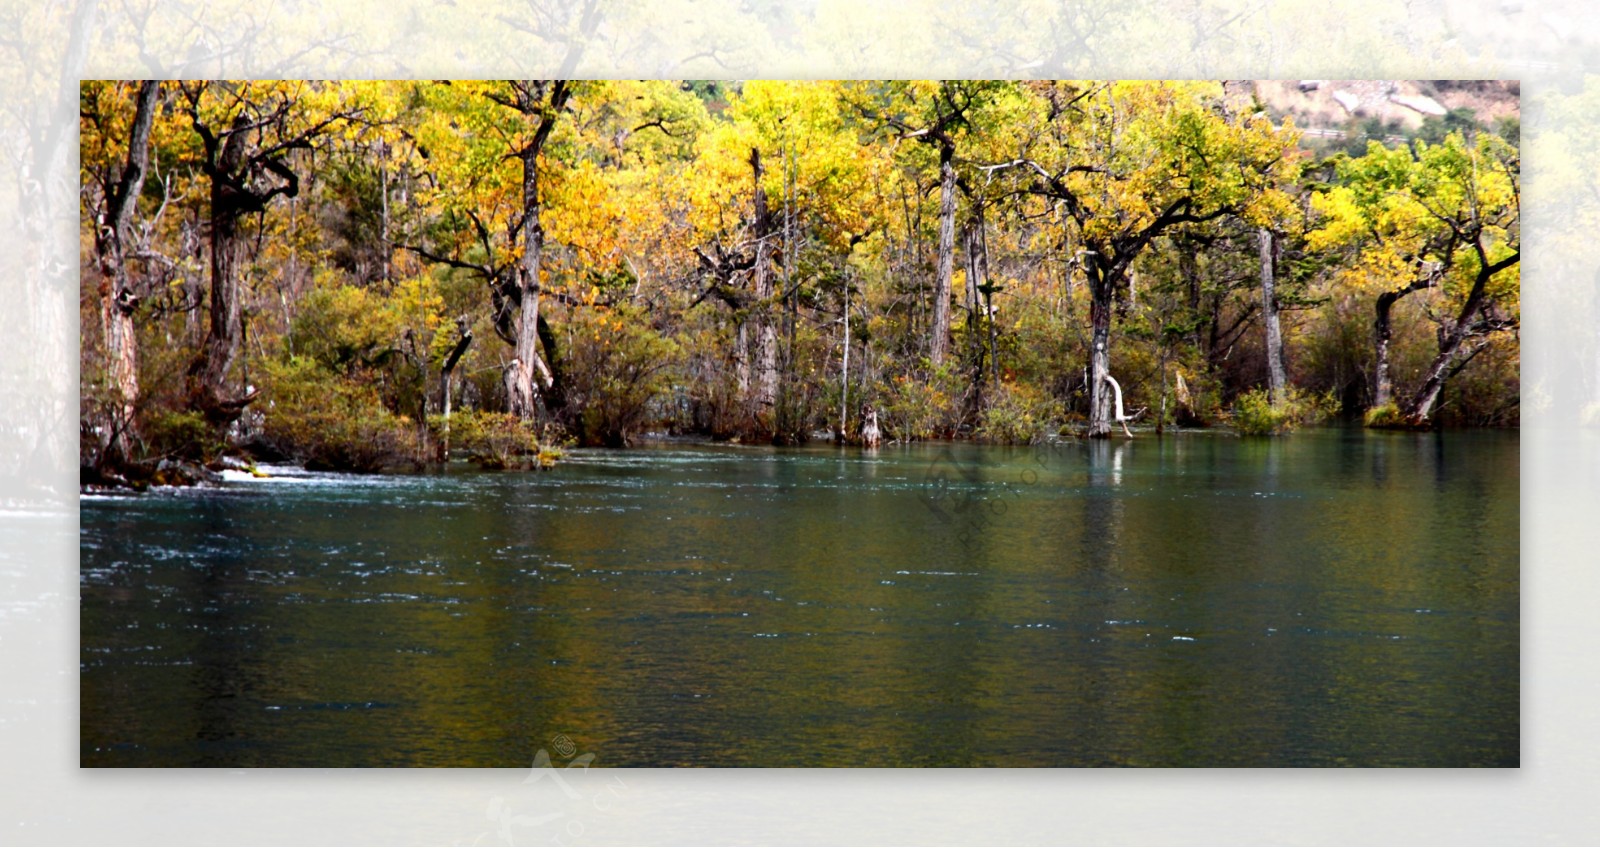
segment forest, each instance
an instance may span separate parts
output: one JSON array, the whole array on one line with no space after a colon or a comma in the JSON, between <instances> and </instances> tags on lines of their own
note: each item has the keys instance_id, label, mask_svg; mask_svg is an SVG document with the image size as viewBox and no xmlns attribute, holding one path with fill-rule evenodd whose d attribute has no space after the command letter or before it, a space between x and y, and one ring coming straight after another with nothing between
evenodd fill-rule
<instances>
[{"instance_id":1,"label":"forest","mask_svg":"<svg viewBox=\"0 0 1600 848\"><path fill-rule=\"evenodd\" d=\"M1306 132L1244 81L515 81L86 81L80 89L80 464L85 484L173 482L226 456L344 470L422 469L456 458L498 468L549 465L566 445L623 447L656 432L775 446L825 439L856 444L870 420L888 441L962 438L1013 445L1062 436L1117 438L1205 426L1268 437L1334 417L1380 429L1519 424L1520 155L1516 119L1482 120L1459 108L1405 132L1353 120L1337 140Z\"/></svg>"}]
</instances>

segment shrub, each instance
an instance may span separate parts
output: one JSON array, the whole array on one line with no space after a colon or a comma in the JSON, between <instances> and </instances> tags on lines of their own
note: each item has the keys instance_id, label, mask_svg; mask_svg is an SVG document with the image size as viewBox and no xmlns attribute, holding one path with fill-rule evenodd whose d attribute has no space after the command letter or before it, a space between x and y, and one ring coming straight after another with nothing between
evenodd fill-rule
<instances>
[{"instance_id":1,"label":"shrub","mask_svg":"<svg viewBox=\"0 0 1600 848\"><path fill-rule=\"evenodd\" d=\"M1059 404L1053 399L1033 388L1018 384L1003 384L981 415L975 435L976 440L998 444L1032 444L1044 436L1049 424L1060 416Z\"/></svg>"},{"instance_id":2,"label":"shrub","mask_svg":"<svg viewBox=\"0 0 1600 848\"><path fill-rule=\"evenodd\" d=\"M1242 435L1276 435L1289 432L1300 426L1315 423L1337 414L1338 402L1334 392L1319 394L1289 388L1283 403L1274 405L1267 390L1258 388L1245 393L1236 400L1231 423L1234 429Z\"/></svg>"},{"instance_id":3,"label":"shrub","mask_svg":"<svg viewBox=\"0 0 1600 848\"><path fill-rule=\"evenodd\" d=\"M937 438L954 432L962 381L951 365L933 371L931 378L921 378L912 374L900 374L885 380L879 393L882 398L880 413L881 422L894 438L907 441Z\"/></svg>"},{"instance_id":4,"label":"shrub","mask_svg":"<svg viewBox=\"0 0 1600 848\"><path fill-rule=\"evenodd\" d=\"M448 438L451 450L463 452L470 461L486 469L528 468L536 466L547 467L559 456L559 451L552 447L548 463L532 427L511 414L470 410L455 412L450 418ZM443 416L432 416L429 420L430 430L440 439L445 438Z\"/></svg>"},{"instance_id":5,"label":"shrub","mask_svg":"<svg viewBox=\"0 0 1600 848\"><path fill-rule=\"evenodd\" d=\"M1398 428L1407 426L1407 420L1401 413L1397 405L1391 402L1368 409L1364 414L1363 420L1366 427L1373 428Z\"/></svg>"},{"instance_id":6,"label":"shrub","mask_svg":"<svg viewBox=\"0 0 1600 848\"><path fill-rule=\"evenodd\" d=\"M143 435L149 455L202 462L220 454L225 446L215 430L200 412L183 410L161 410L150 415L143 425Z\"/></svg>"},{"instance_id":7,"label":"shrub","mask_svg":"<svg viewBox=\"0 0 1600 848\"><path fill-rule=\"evenodd\" d=\"M658 334L641 310L621 307L609 310L584 310L575 312L568 324L570 332L565 366L567 408L573 412L569 422L580 444L623 447L649 423L652 402L671 387L668 366L674 362L680 350L674 342Z\"/></svg>"},{"instance_id":8,"label":"shrub","mask_svg":"<svg viewBox=\"0 0 1600 848\"><path fill-rule=\"evenodd\" d=\"M1422 430L1429 429L1438 419L1416 419L1406 416L1395 403L1389 403L1368 410L1364 415L1364 423L1366 427L1374 429Z\"/></svg>"},{"instance_id":9,"label":"shrub","mask_svg":"<svg viewBox=\"0 0 1600 848\"><path fill-rule=\"evenodd\" d=\"M394 415L382 405L375 388L343 380L307 357L297 357L267 364L269 389L263 421L263 437L282 452L303 460L308 468L372 472L399 465L420 463L422 448L415 425L406 418Z\"/></svg>"},{"instance_id":10,"label":"shrub","mask_svg":"<svg viewBox=\"0 0 1600 848\"><path fill-rule=\"evenodd\" d=\"M288 335L289 349L299 356L305 357L332 371L345 372L374 364L392 350L394 341L400 334L399 321L380 295L356 286L343 285L314 290L304 298Z\"/></svg>"}]
</instances>

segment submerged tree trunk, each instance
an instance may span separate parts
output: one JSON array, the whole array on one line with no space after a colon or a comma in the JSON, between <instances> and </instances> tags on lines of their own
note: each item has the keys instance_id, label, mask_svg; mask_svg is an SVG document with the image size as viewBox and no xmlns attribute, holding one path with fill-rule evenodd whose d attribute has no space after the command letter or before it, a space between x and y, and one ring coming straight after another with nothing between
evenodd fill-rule
<instances>
[{"instance_id":1,"label":"submerged tree trunk","mask_svg":"<svg viewBox=\"0 0 1600 848\"><path fill-rule=\"evenodd\" d=\"M1260 261L1261 296L1266 338L1266 352L1268 368L1268 384L1271 402L1275 406L1280 406L1287 401L1287 383L1283 355L1283 342L1275 293L1275 249L1273 233L1265 227L1258 230Z\"/></svg>"},{"instance_id":2,"label":"submerged tree trunk","mask_svg":"<svg viewBox=\"0 0 1600 848\"><path fill-rule=\"evenodd\" d=\"M137 340L133 318L139 302L131 281L127 264L127 250L133 219L148 169L149 138L160 85L158 81L144 81L139 88L135 117L131 129L126 162L117 183L109 188L104 218L97 230L96 243L101 282L100 289L108 378L115 392L115 407L110 424L109 442L103 459L115 463L131 458L131 444L135 431L135 415L139 390L137 368Z\"/></svg>"},{"instance_id":3,"label":"submerged tree trunk","mask_svg":"<svg viewBox=\"0 0 1600 848\"><path fill-rule=\"evenodd\" d=\"M1103 258L1096 254L1089 263L1089 280L1091 291L1090 317L1092 330L1089 363L1089 418L1088 437L1093 438L1108 438L1111 431L1111 395L1107 382L1110 372L1109 335L1113 306L1115 271L1107 266Z\"/></svg>"},{"instance_id":4,"label":"submerged tree trunk","mask_svg":"<svg viewBox=\"0 0 1600 848\"><path fill-rule=\"evenodd\" d=\"M1374 326L1374 376L1373 407L1381 407L1391 403L1393 394L1392 379L1390 368L1390 346L1392 338L1391 310L1393 305L1398 299L1398 294L1391 292L1385 292L1379 296L1376 302Z\"/></svg>"},{"instance_id":5,"label":"submerged tree trunk","mask_svg":"<svg viewBox=\"0 0 1600 848\"><path fill-rule=\"evenodd\" d=\"M942 365L947 355L950 329L950 301L953 277L954 245L955 238L956 174L953 162L954 146L942 145L940 152L940 201L939 238L934 297L933 325L930 331L929 352L931 363L936 367Z\"/></svg>"}]
</instances>

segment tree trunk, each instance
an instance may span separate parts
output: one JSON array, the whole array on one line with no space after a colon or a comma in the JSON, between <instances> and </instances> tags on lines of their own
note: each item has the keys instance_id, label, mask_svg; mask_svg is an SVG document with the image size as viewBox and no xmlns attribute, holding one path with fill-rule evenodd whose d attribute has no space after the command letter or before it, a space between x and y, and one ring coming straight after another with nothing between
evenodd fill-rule
<instances>
[{"instance_id":1,"label":"tree trunk","mask_svg":"<svg viewBox=\"0 0 1600 848\"><path fill-rule=\"evenodd\" d=\"M945 144L940 151L940 208L938 253L934 297L933 326L930 331L929 350L930 360L935 367L942 365L947 354L950 326L950 299L952 290L956 194L956 172L953 164L954 148Z\"/></svg>"},{"instance_id":2,"label":"tree trunk","mask_svg":"<svg viewBox=\"0 0 1600 848\"><path fill-rule=\"evenodd\" d=\"M473 340L473 336L466 318L462 317L457 322L459 337L457 342L442 364L440 379L441 386L442 429L437 460L441 462L449 461L450 419L452 412L452 381L453 371Z\"/></svg>"},{"instance_id":3,"label":"tree trunk","mask_svg":"<svg viewBox=\"0 0 1600 848\"><path fill-rule=\"evenodd\" d=\"M1158 370L1160 374L1159 405L1159 413L1156 420L1155 431L1157 436L1163 435L1165 421L1168 405L1168 381L1167 368L1169 353L1169 348L1164 342L1160 348L1160 354L1158 360Z\"/></svg>"},{"instance_id":4,"label":"tree trunk","mask_svg":"<svg viewBox=\"0 0 1600 848\"><path fill-rule=\"evenodd\" d=\"M750 346L748 323L744 318L738 318L735 330L734 351L735 384L738 396L741 400L748 397L751 383Z\"/></svg>"},{"instance_id":5,"label":"tree trunk","mask_svg":"<svg viewBox=\"0 0 1600 848\"><path fill-rule=\"evenodd\" d=\"M847 440L848 428L849 370L851 337L849 296L850 292L850 276L847 269L844 281L843 304L843 350L841 368L841 397L840 416L836 442L842 444Z\"/></svg>"},{"instance_id":6,"label":"tree trunk","mask_svg":"<svg viewBox=\"0 0 1600 848\"><path fill-rule=\"evenodd\" d=\"M784 340L780 360L780 393L775 418L775 444L796 444L804 442L806 437L799 423L801 417L794 394L796 331L798 323L798 293L792 282L796 259L797 243L794 199L796 195L797 161L793 147L786 144L782 151L784 171L783 190L782 247L783 253L780 291L784 302L783 317Z\"/></svg>"},{"instance_id":7,"label":"tree trunk","mask_svg":"<svg viewBox=\"0 0 1600 848\"><path fill-rule=\"evenodd\" d=\"M1465 337L1456 338L1454 334L1450 334L1441 350L1430 366L1421 388L1402 408L1402 414L1410 424L1420 426L1425 424L1431 416L1446 381L1465 364L1464 360L1458 364L1455 360L1460 351Z\"/></svg>"},{"instance_id":8,"label":"tree trunk","mask_svg":"<svg viewBox=\"0 0 1600 848\"><path fill-rule=\"evenodd\" d=\"M1414 424L1423 424L1431 415L1445 382L1482 348L1480 344L1458 363L1457 358L1467 340L1478 334L1479 330L1474 325L1485 304L1487 284L1495 273L1515 263L1518 259L1514 257L1498 263L1480 265L1471 290L1454 320L1440 338L1440 349L1428 370L1422 386L1402 409L1403 414ZM1480 257L1485 256L1480 247Z\"/></svg>"},{"instance_id":9,"label":"tree trunk","mask_svg":"<svg viewBox=\"0 0 1600 848\"><path fill-rule=\"evenodd\" d=\"M1108 438L1111 431L1111 398L1107 381L1110 371L1109 334L1113 305L1115 271L1104 264L1104 259L1097 255L1089 263L1091 295L1090 314L1092 329L1089 367L1090 377L1090 403L1088 437L1093 438Z\"/></svg>"},{"instance_id":10,"label":"tree trunk","mask_svg":"<svg viewBox=\"0 0 1600 848\"><path fill-rule=\"evenodd\" d=\"M966 353L968 376L968 393L974 413L981 408L983 396L985 342L980 314L981 302L980 286L985 274L979 221L975 221L968 224L963 236L966 260Z\"/></svg>"},{"instance_id":11,"label":"tree trunk","mask_svg":"<svg viewBox=\"0 0 1600 848\"><path fill-rule=\"evenodd\" d=\"M761 183L764 173L759 151L752 147L750 159L753 174L755 257L753 269L754 306L754 355L756 391L752 413L756 424L764 430L776 404L778 376L776 327L773 318L773 277L769 258L771 237L774 229L766 193Z\"/></svg>"},{"instance_id":12,"label":"tree trunk","mask_svg":"<svg viewBox=\"0 0 1600 848\"><path fill-rule=\"evenodd\" d=\"M1185 287L1186 305L1190 311L1199 313L1201 298L1201 281L1193 245L1186 241L1179 241L1178 246L1178 254L1177 258L1180 275ZM1198 346L1200 340L1197 327L1194 343Z\"/></svg>"},{"instance_id":13,"label":"tree trunk","mask_svg":"<svg viewBox=\"0 0 1600 848\"><path fill-rule=\"evenodd\" d=\"M138 398L137 337L133 319L139 300L130 280L126 253L133 219L148 169L149 137L160 87L159 81L144 81L139 88L136 112L131 129L126 162L117 184L110 189L105 216L96 237L101 282L100 289L108 377L115 391L116 402L105 459L114 463L130 459L132 436L136 434L134 417Z\"/></svg>"},{"instance_id":14,"label":"tree trunk","mask_svg":"<svg viewBox=\"0 0 1600 848\"><path fill-rule=\"evenodd\" d=\"M541 312L537 320L537 332L541 343L542 355L539 361L541 369L539 374L541 398L547 412L556 412L564 409L567 403L566 392L565 364L559 346L558 338L545 313Z\"/></svg>"},{"instance_id":15,"label":"tree trunk","mask_svg":"<svg viewBox=\"0 0 1600 848\"><path fill-rule=\"evenodd\" d=\"M1390 346L1392 338L1391 312L1394 304L1402 297L1410 292L1410 288L1393 291L1383 292L1378 297L1375 305L1374 338L1375 346L1373 407L1381 407L1393 402L1393 388L1390 364Z\"/></svg>"},{"instance_id":16,"label":"tree trunk","mask_svg":"<svg viewBox=\"0 0 1600 848\"><path fill-rule=\"evenodd\" d=\"M240 174L245 152L246 133L242 131L250 119L242 114L234 120L233 129L224 142L217 162L210 175L210 284L209 323L198 366L198 381L193 402L213 425L222 426L237 419L249 397L236 400L228 389L228 377L242 340L242 309L239 271L245 248L240 231L241 219L250 205L248 190L240 185L248 175Z\"/></svg>"},{"instance_id":17,"label":"tree trunk","mask_svg":"<svg viewBox=\"0 0 1600 848\"><path fill-rule=\"evenodd\" d=\"M514 358L505 375L510 411L525 421L534 419L544 411L545 396L554 383L554 377L540 354L540 299L543 285L540 276L544 235L538 169L538 159L572 91L567 80L522 80L514 83L515 99L514 108L526 119L535 119L532 138L514 154L522 163L522 217L520 237L523 250L518 267L516 291L519 309L515 330Z\"/></svg>"},{"instance_id":18,"label":"tree trunk","mask_svg":"<svg viewBox=\"0 0 1600 848\"><path fill-rule=\"evenodd\" d=\"M543 237L537 166L538 150L531 146L520 155L523 169L523 215L521 236L523 248L518 275L520 310L516 327L517 331L513 360L508 370L507 381L510 411L524 421L532 420L539 414L540 398L535 375L543 370L539 352L538 322L539 318L541 287L539 280Z\"/></svg>"},{"instance_id":19,"label":"tree trunk","mask_svg":"<svg viewBox=\"0 0 1600 848\"><path fill-rule=\"evenodd\" d=\"M1287 383L1283 355L1283 342L1275 293L1275 248L1273 234L1266 227L1258 230L1260 259L1261 293L1266 339L1266 350L1268 369L1268 385L1272 404L1279 407L1287 401Z\"/></svg>"},{"instance_id":20,"label":"tree trunk","mask_svg":"<svg viewBox=\"0 0 1600 848\"><path fill-rule=\"evenodd\" d=\"M982 300L982 315L986 329L988 352L990 386L997 391L1001 384L1001 378L998 357L997 322L993 304L994 287L989 284L987 257L987 240L981 206L979 212L978 246L980 254L983 258L980 275Z\"/></svg>"},{"instance_id":21,"label":"tree trunk","mask_svg":"<svg viewBox=\"0 0 1600 848\"><path fill-rule=\"evenodd\" d=\"M998 349L996 319L992 302L992 291L986 289L983 293L983 308L988 330L988 337L991 384L997 389L1001 382L1000 367L998 361Z\"/></svg>"}]
</instances>

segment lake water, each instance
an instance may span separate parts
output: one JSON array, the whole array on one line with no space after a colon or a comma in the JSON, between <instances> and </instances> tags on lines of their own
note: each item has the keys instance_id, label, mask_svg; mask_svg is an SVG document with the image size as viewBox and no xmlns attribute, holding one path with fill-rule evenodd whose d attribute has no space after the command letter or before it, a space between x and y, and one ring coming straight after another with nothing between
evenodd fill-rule
<instances>
[{"instance_id":1,"label":"lake water","mask_svg":"<svg viewBox=\"0 0 1600 848\"><path fill-rule=\"evenodd\" d=\"M1204 433L1022 449L959 445L779 449L663 443L625 451L575 450L552 472L348 477L283 470L267 481L238 475L219 487L81 502L81 764L92 766L529 766L542 748L555 762L592 753L594 766L1514 766L1519 764L1519 447L1516 433L1400 434L1328 429L1267 441Z\"/></svg>"}]
</instances>

